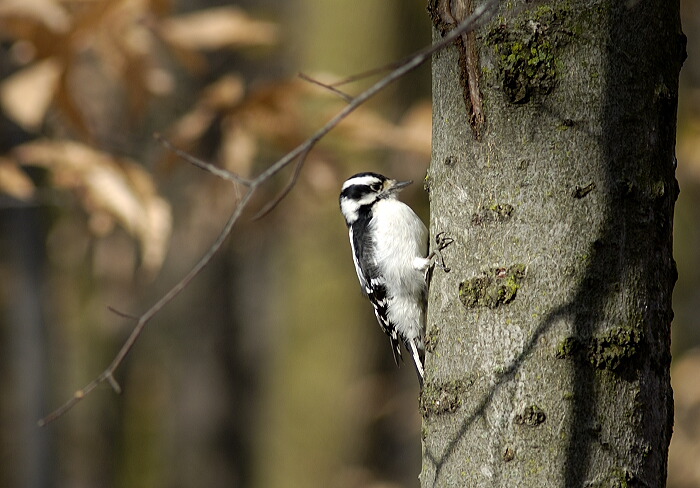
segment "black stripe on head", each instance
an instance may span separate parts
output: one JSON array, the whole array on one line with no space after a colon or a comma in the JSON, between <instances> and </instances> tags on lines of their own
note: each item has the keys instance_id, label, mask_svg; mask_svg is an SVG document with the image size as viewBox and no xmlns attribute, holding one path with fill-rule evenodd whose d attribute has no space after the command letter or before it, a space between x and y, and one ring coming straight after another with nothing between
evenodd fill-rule
<instances>
[{"instance_id":1,"label":"black stripe on head","mask_svg":"<svg viewBox=\"0 0 700 488\"><path fill-rule=\"evenodd\" d=\"M350 225L357 221L361 214L366 214L381 193L385 183L389 179L382 175L370 172L359 173L351 177L344 182L339 198L341 210L346 219L346 223Z\"/></svg>"},{"instance_id":2,"label":"black stripe on head","mask_svg":"<svg viewBox=\"0 0 700 488\"><path fill-rule=\"evenodd\" d=\"M363 173L359 173L351 177L344 182L340 196L340 199L347 198L358 201L368 194L374 192L380 191L384 183L388 178L376 173L367 172Z\"/></svg>"},{"instance_id":3,"label":"black stripe on head","mask_svg":"<svg viewBox=\"0 0 700 488\"><path fill-rule=\"evenodd\" d=\"M352 200L358 201L362 199L366 194L372 193L370 186L365 184L355 184L342 190L340 197L341 200L345 198Z\"/></svg>"},{"instance_id":4,"label":"black stripe on head","mask_svg":"<svg viewBox=\"0 0 700 488\"><path fill-rule=\"evenodd\" d=\"M347 190L355 186L360 188L365 187L369 188L373 185L379 185L380 187L389 179L380 174L369 172L365 172L363 173L359 173L347 179L342 186L341 197L344 195Z\"/></svg>"}]
</instances>

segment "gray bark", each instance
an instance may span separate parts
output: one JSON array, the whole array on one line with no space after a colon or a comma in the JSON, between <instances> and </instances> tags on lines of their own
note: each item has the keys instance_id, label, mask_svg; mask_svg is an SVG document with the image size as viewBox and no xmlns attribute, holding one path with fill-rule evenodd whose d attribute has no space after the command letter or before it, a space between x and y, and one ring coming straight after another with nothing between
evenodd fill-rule
<instances>
[{"instance_id":1,"label":"gray bark","mask_svg":"<svg viewBox=\"0 0 700 488\"><path fill-rule=\"evenodd\" d=\"M427 181L431 202L431 235L446 232L455 242L443 252L451 272L434 271L429 300L426 383L421 400L424 442L421 486L507 486L512 487L665 486L668 443L672 432L673 404L669 373L670 351L671 295L676 276L672 252L672 216L677 193L674 152L678 73L684 57L684 38L680 30L679 0L615 1L560 1L518 12L522 1L505 3L497 17L477 34L485 124L480 140L475 140L460 78L458 46L442 51L433 60L433 157Z\"/></svg>"}]
</instances>

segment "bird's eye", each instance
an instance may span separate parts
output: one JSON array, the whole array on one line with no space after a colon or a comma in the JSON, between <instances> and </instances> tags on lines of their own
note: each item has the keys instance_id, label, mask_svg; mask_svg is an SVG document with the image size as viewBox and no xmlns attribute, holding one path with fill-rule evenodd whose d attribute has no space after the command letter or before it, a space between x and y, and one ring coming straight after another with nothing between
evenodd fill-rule
<instances>
[{"instance_id":1,"label":"bird's eye","mask_svg":"<svg viewBox=\"0 0 700 488\"><path fill-rule=\"evenodd\" d=\"M382 186L382 184L380 183L372 183L374 184L370 185L371 190L377 192L381 190Z\"/></svg>"}]
</instances>

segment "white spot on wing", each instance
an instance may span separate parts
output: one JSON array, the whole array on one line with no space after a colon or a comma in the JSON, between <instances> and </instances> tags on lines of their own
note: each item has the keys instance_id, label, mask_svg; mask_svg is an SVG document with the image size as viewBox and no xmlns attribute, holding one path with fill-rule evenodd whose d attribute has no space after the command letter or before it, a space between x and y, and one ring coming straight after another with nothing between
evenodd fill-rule
<instances>
[{"instance_id":1,"label":"white spot on wing","mask_svg":"<svg viewBox=\"0 0 700 488\"><path fill-rule=\"evenodd\" d=\"M407 342L409 342L410 346L410 350L412 358L416 366L418 373L422 380L424 377L424 370L423 365L421 361L419 352L416 346L415 340L411 340Z\"/></svg>"},{"instance_id":2,"label":"white spot on wing","mask_svg":"<svg viewBox=\"0 0 700 488\"><path fill-rule=\"evenodd\" d=\"M353 237L353 231L351 226L349 229L349 235L352 253L353 261L358 279L362 287L365 291L365 293L369 294L370 289L364 278L363 273L358 260Z\"/></svg>"}]
</instances>

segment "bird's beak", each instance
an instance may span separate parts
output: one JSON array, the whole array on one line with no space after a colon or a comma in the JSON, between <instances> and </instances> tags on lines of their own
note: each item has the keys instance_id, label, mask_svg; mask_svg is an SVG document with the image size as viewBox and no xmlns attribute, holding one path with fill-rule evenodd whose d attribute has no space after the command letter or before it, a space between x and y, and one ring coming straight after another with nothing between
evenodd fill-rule
<instances>
[{"instance_id":1,"label":"bird's beak","mask_svg":"<svg viewBox=\"0 0 700 488\"><path fill-rule=\"evenodd\" d=\"M387 189L391 192L398 192L400 191L407 186L413 183L412 179L407 181L402 181L390 180L392 181L390 187Z\"/></svg>"}]
</instances>

